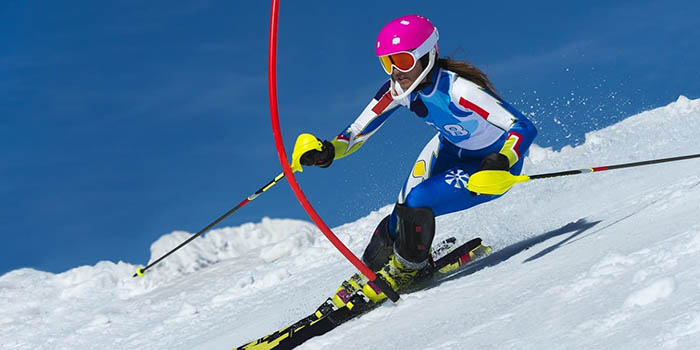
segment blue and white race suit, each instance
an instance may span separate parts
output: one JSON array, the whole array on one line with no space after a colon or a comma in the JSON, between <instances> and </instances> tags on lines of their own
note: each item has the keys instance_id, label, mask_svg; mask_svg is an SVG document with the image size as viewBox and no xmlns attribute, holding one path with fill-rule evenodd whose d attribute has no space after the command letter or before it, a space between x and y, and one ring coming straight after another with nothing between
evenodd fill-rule
<instances>
[{"instance_id":1,"label":"blue and white race suit","mask_svg":"<svg viewBox=\"0 0 700 350\"><path fill-rule=\"evenodd\" d=\"M483 158L493 152L500 152L509 159L511 173L520 174L524 157L537 132L533 124L521 113L480 86L448 70L437 68L431 74L432 84L401 100L395 101L389 92L390 82L386 82L356 120L332 141L335 147L335 159L344 157L354 152L381 127L388 117L401 106L407 107L439 132L425 145L398 196L398 203L411 207L430 207L436 216L467 209L499 197L488 195L472 196L466 187L468 177L477 171ZM389 232L395 239L397 216L392 213L389 223Z\"/></svg>"}]
</instances>

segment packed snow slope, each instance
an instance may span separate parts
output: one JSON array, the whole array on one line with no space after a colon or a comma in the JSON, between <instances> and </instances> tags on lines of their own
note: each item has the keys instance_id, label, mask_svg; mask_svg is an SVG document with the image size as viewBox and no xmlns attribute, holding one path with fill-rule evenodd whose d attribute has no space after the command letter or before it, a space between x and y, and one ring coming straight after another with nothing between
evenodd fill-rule
<instances>
[{"instance_id":1,"label":"packed snow slope","mask_svg":"<svg viewBox=\"0 0 700 350\"><path fill-rule=\"evenodd\" d=\"M438 218L438 240L453 235L463 241L480 235L496 252L433 288L403 296L402 305L389 304L302 345L301 349L569 349L700 349L700 159L679 162L518 184L504 197L471 210ZM354 270L309 222L264 218L261 222L215 230L173 255L142 278L134 279L135 264L103 262L56 274L27 269L14 270L0 277L0 349L230 349L272 332L312 312ZM588 133L585 144L557 152L533 146L524 171L529 174L574 169L696 153L700 153L700 101L682 97L670 105L636 115L605 129ZM335 228L335 232L356 253L360 255L375 225L391 210L388 206L357 221ZM189 236L185 231L165 235L152 245L152 258L156 258Z\"/></svg>"}]
</instances>

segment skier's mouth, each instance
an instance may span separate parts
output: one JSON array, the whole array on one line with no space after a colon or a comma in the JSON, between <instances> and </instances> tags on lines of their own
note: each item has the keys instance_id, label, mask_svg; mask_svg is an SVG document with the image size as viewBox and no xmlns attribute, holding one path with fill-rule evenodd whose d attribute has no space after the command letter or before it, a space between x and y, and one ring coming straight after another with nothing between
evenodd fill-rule
<instances>
[{"instance_id":1,"label":"skier's mouth","mask_svg":"<svg viewBox=\"0 0 700 350\"><path fill-rule=\"evenodd\" d=\"M412 82L410 78L404 77L397 77L394 79L396 83L400 84L402 87L402 88L407 85L410 85Z\"/></svg>"}]
</instances>

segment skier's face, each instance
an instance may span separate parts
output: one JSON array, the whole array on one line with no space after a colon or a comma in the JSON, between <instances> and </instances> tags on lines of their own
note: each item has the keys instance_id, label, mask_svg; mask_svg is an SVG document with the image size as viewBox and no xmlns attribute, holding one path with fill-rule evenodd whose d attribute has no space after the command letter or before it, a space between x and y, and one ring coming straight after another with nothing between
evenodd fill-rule
<instances>
[{"instance_id":1,"label":"skier's face","mask_svg":"<svg viewBox=\"0 0 700 350\"><path fill-rule=\"evenodd\" d=\"M407 72L402 72L394 67L391 76L394 81L399 84L404 91L410 88L410 87L423 71L422 61L418 60L414 68Z\"/></svg>"}]
</instances>

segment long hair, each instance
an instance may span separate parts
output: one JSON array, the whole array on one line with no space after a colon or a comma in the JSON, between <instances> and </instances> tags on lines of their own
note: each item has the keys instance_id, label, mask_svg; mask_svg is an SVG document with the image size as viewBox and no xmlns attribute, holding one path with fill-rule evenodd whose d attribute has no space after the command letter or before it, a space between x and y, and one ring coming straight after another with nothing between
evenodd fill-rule
<instances>
[{"instance_id":1,"label":"long hair","mask_svg":"<svg viewBox=\"0 0 700 350\"><path fill-rule=\"evenodd\" d=\"M449 57L444 58L438 58L437 65L440 68L454 72L459 76L469 80L485 89L495 96L499 97L487 75L483 71L466 61L456 61Z\"/></svg>"}]
</instances>

